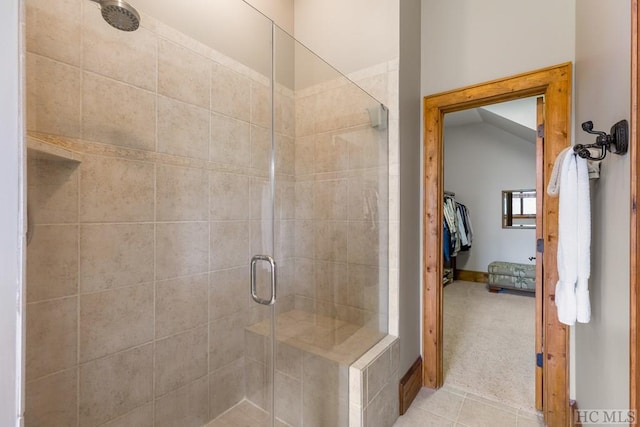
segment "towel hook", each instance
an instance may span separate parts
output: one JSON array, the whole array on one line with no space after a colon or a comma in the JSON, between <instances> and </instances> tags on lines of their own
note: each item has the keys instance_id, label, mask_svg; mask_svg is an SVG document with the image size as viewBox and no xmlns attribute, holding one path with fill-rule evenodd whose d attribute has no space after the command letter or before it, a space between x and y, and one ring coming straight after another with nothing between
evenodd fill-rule
<instances>
[{"instance_id":1,"label":"towel hook","mask_svg":"<svg viewBox=\"0 0 640 427\"><path fill-rule=\"evenodd\" d=\"M595 144L576 144L574 147L574 152L581 157L590 160L600 161L605 158L607 150L615 154L623 155L627 153L628 147L628 122L624 119L611 126L610 134L600 131L593 131L593 121L587 121L582 124L582 128L586 133L597 135ZM599 157L592 157L589 148L599 148L601 151Z\"/></svg>"}]
</instances>

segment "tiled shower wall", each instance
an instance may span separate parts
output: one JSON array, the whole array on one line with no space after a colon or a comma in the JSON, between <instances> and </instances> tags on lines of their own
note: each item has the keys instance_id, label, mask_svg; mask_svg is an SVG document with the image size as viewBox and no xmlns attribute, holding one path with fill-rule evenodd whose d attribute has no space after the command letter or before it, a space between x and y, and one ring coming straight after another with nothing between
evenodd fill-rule
<instances>
[{"instance_id":1,"label":"tiled shower wall","mask_svg":"<svg viewBox=\"0 0 640 427\"><path fill-rule=\"evenodd\" d=\"M262 227L269 215L263 208L270 146L269 80L144 15L142 28L133 33L121 33L104 24L92 2L27 0L28 131L66 137L69 147L81 153L79 163L30 158L29 163L29 205L36 224L34 238L28 250L27 365L27 425L155 425L200 426L246 396L244 327L264 318L265 313L249 303L247 263L251 254L263 252ZM386 289L379 287L388 273L386 233L389 217L386 206L386 139L370 125L367 110L373 101L343 78L295 93L279 86L276 95L276 256L279 261L279 311L296 307L364 325L380 327L379 314L386 318ZM391 86L385 70L374 69L358 76L376 95Z\"/></svg>"},{"instance_id":2,"label":"tiled shower wall","mask_svg":"<svg viewBox=\"0 0 640 427\"><path fill-rule=\"evenodd\" d=\"M388 282L388 142L386 130L372 127L367 107L378 111L379 106L375 100L343 77L323 84L296 91L295 222L295 304L297 308L344 320L357 325L366 325L387 332Z\"/></svg>"},{"instance_id":3,"label":"tiled shower wall","mask_svg":"<svg viewBox=\"0 0 640 427\"><path fill-rule=\"evenodd\" d=\"M69 148L78 152L80 162L29 158L29 208L36 228L28 252L27 291L27 379L26 426L170 425L200 426L245 397L244 326L261 320L265 314L249 302L247 265L251 253L262 252L262 204L270 147L269 81L145 16L141 28L133 33L120 33L105 24L93 3L79 0L27 0L27 124L29 132L62 136ZM280 264L280 309L293 308L291 292L293 272L292 251L294 203L293 163L293 95L282 89L278 92L276 130L278 184L276 246Z\"/></svg>"}]
</instances>

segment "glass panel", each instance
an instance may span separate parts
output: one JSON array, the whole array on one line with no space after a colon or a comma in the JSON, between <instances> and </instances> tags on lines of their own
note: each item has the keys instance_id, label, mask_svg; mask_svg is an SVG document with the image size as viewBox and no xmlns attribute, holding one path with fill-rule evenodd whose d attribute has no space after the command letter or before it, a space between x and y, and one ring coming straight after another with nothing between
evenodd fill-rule
<instances>
[{"instance_id":1,"label":"glass panel","mask_svg":"<svg viewBox=\"0 0 640 427\"><path fill-rule=\"evenodd\" d=\"M348 367L388 332L388 159L387 110L377 101L283 31L277 27L275 34L276 55L275 80L276 192L276 257L281 266L277 321L279 333L277 340L278 355L294 355L305 362L302 376L289 364L276 362L276 417L293 426L318 424L336 426L348 426Z\"/></svg>"},{"instance_id":2,"label":"glass panel","mask_svg":"<svg viewBox=\"0 0 640 427\"><path fill-rule=\"evenodd\" d=\"M156 418L173 425L211 425L272 425L273 415L291 425L348 425L348 366L387 333L388 294L387 115L384 107L245 3L237 0L184 1L178 6L152 0L131 0L142 14L141 28L128 34L106 25L97 4L88 1L54 2L27 0L27 92L28 131L39 143L82 153L64 161L29 157L29 199L36 230L28 251L26 405L28 427L49 422L61 425L152 424ZM272 299L272 257L277 265L277 304L261 306L250 297L250 264L253 255L263 255L255 264L255 295L258 300Z\"/></svg>"}]
</instances>

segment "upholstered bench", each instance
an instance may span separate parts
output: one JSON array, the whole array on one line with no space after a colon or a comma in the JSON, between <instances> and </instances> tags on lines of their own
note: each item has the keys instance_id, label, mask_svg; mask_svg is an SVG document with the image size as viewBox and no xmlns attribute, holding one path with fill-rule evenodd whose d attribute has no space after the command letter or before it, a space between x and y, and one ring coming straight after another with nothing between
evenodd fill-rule
<instances>
[{"instance_id":1,"label":"upholstered bench","mask_svg":"<svg viewBox=\"0 0 640 427\"><path fill-rule=\"evenodd\" d=\"M535 292L535 265L521 264L517 263L494 261L488 265L488 287L490 292L497 292L501 289L511 289L520 291Z\"/></svg>"}]
</instances>

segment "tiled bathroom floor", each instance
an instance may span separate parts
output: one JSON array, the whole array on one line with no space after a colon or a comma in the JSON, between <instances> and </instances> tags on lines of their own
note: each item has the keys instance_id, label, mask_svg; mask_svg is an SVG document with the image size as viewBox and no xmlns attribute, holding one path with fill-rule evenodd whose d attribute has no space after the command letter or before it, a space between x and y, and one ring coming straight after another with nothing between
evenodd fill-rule
<instances>
[{"instance_id":1,"label":"tiled bathroom floor","mask_svg":"<svg viewBox=\"0 0 640 427\"><path fill-rule=\"evenodd\" d=\"M245 400L244 400L217 418L206 425L205 427L270 427L270 420L268 413ZM287 425L279 421L276 421L276 427L287 427Z\"/></svg>"},{"instance_id":2,"label":"tiled bathroom floor","mask_svg":"<svg viewBox=\"0 0 640 427\"><path fill-rule=\"evenodd\" d=\"M537 414L486 399L476 395L459 390L450 386L444 386L441 390L434 391L427 389L422 389L411 406L408 412L397 420L393 427L535 427L544 426L543 422L538 418ZM247 401L243 401L204 427L270 427L268 414ZM276 420L276 427L288 427L283 423Z\"/></svg>"},{"instance_id":3,"label":"tiled bathroom floor","mask_svg":"<svg viewBox=\"0 0 640 427\"><path fill-rule=\"evenodd\" d=\"M405 415L401 416L395 423L394 427L464 426L469 427L530 427L545 426L535 412L530 412L497 402L446 385L437 391L423 388L420 392Z\"/></svg>"}]
</instances>

